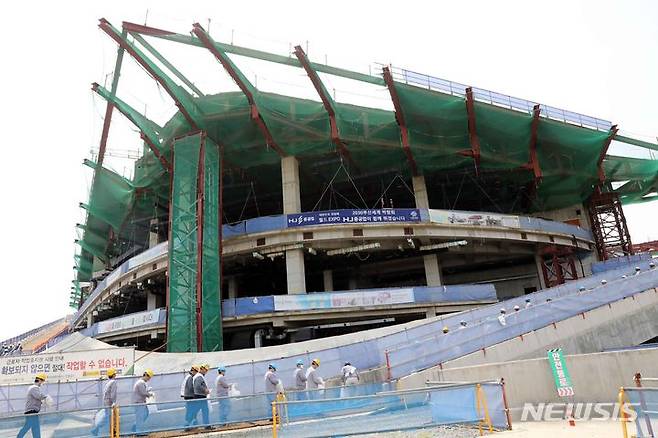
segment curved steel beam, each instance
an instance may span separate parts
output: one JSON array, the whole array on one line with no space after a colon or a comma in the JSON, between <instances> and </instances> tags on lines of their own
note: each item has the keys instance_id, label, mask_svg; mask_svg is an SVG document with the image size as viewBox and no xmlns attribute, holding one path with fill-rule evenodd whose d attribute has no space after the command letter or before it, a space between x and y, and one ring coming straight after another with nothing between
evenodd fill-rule
<instances>
[{"instance_id":1,"label":"curved steel beam","mask_svg":"<svg viewBox=\"0 0 658 438\"><path fill-rule=\"evenodd\" d=\"M251 117L255 122L265 138L267 145L272 147L282 158L287 155L274 139L268 127L259 112L257 104L254 96L255 88L245 76L226 54L222 49L218 48L215 42L199 23L194 23L192 33L197 36L205 48L211 52L235 82L247 98L251 111Z\"/></svg>"},{"instance_id":2,"label":"curved steel beam","mask_svg":"<svg viewBox=\"0 0 658 438\"><path fill-rule=\"evenodd\" d=\"M305 70L317 92L330 119L331 139L336 146L339 152L352 166L356 166L346 145L340 138L336 120L335 103L329 94L326 88L319 77L316 71L312 66L301 46L295 46L295 54L304 70Z\"/></svg>"},{"instance_id":3,"label":"curved steel beam","mask_svg":"<svg viewBox=\"0 0 658 438\"><path fill-rule=\"evenodd\" d=\"M138 48L134 44L130 42L109 23L105 18L100 19L99 28L114 40L119 46L123 48L166 90L193 130L200 129L200 125L202 125L201 112L193 101L192 96L179 86L170 78Z\"/></svg>"},{"instance_id":4,"label":"curved steel beam","mask_svg":"<svg viewBox=\"0 0 658 438\"><path fill-rule=\"evenodd\" d=\"M412 172L413 176L418 176L419 174L417 165L410 147L409 136L402 108L392 75L388 66L384 66L383 69L383 75L384 81L389 91L395 110L395 117L401 133L401 140L403 149Z\"/></svg>"},{"instance_id":5,"label":"curved steel beam","mask_svg":"<svg viewBox=\"0 0 658 438\"><path fill-rule=\"evenodd\" d=\"M114 94L110 93L104 88L96 83L92 83L92 90L115 107L140 130L140 136L158 159L163 167L168 172L172 172L172 166L162 153L159 138L160 127L124 102Z\"/></svg>"}]
</instances>

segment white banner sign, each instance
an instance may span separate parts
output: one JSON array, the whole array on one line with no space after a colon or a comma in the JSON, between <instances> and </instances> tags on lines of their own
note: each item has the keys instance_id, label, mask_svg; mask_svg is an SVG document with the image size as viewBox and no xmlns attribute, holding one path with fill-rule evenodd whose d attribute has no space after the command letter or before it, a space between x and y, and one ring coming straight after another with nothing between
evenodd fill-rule
<instances>
[{"instance_id":1,"label":"white banner sign","mask_svg":"<svg viewBox=\"0 0 658 438\"><path fill-rule=\"evenodd\" d=\"M454 225L462 225L500 227L505 227L520 228L518 216L496 214L494 213L457 211L443 210L429 210L430 221L434 223Z\"/></svg>"},{"instance_id":2,"label":"white banner sign","mask_svg":"<svg viewBox=\"0 0 658 438\"><path fill-rule=\"evenodd\" d=\"M47 353L32 355L5 357L0 357L0 384L33 383L36 374L44 372L47 376L47 382L66 381L85 379L94 379L106 374L107 369L114 367L119 375L131 373L134 362L134 348L115 348L111 349L85 351L81 352Z\"/></svg>"},{"instance_id":3,"label":"white banner sign","mask_svg":"<svg viewBox=\"0 0 658 438\"><path fill-rule=\"evenodd\" d=\"M387 289L367 291L330 293L311 293L303 295L282 295L274 296L274 305L275 311L322 309L354 307L374 306L409 303L414 301L413 288L406 288L404 289Z\"/></svg>"},{"instance_id":4,"label":"white banner sign","mask_svg":"<svg viewBox=\"0 0 658 438\"><path fill-rule=\"evenodd\" d=\"M164 309L156 309L152 311L141 312L114 319L103 321L98 323L97 333L100 334L124 330L157 323L160 317L160 313Z\"/></svg>"}]
</instances>

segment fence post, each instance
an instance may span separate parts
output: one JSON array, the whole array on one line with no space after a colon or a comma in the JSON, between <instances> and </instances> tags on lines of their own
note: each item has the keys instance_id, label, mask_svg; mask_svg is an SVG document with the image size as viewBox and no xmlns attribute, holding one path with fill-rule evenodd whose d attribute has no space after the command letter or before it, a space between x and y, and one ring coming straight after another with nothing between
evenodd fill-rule
<instances>
[{"instance_id":1,"label":"fence post","mask_svg":"<svg viewBox=\"0 0 658 438\"><path fill-rule=\"evenodd\" d=\"M387 349L385 352L386 363L387 373L387 381L391 381L392 379L392 373L391 368L389 355L389 351Z\"/></svg>"},{"instance_id":2,"label":"fence post","mask_svg":"<svg viewBox=\"0 0 658 438\"><path fill-rule=\"evenodd\" d=\"M506 389L505 382L504 378L500 378L500 383L502 388L502 392L503 404L508 424L508 430L512 430L512 424L511 415L506 394Z\"/></svg>"},{"instance_id":3,"label":"fence post","mask_svg":"<svg viewBox=\"0 0 658 438\"><path fill-rule=\"evenodd\" d=\"M625 399L625 394L624 389L625 388L621 387L618 396L618 402L620 407L621 417L622 417L620 423L621 423L623 438L628 438L628 434L627 425L628 419L626 413L624 409Z\"/></svg>"},{"instance_id":4,"label":"fence post","mask_svg":"<svg viewBox=\"0 0 658 438\"><path fill-rule=\"evenodd\" d=\"M56 406L56 410L59 410L60 406L59 399L60 401L60 394L61 380L58 380L57 383L57 393Z\"/></svg>"},{"instance_id":5,"label":"fence post","mask_svg":"<svg viewBox=\"0 0 658 438\"><path fill-rule=\"evenodd\" d=\"M640 390L638 393L640 400L640 406L644 414L648 434L652 437L654 436L651 420L647 412L646 400L642 391ZM635 383L637 388L642 388L641 379L641 373L637 372L634 376Z\"/></svg>"},{"instance_id":6,"label":"fence post","mask_svg":"<svg viewBox=\"0 0 658 438\"><path fill-rule=\"evenodd\" d=\"M277 416L276 399L271 403L272 407L272 434L273 438L277 438Z\"/></svg>"}]
</instances>

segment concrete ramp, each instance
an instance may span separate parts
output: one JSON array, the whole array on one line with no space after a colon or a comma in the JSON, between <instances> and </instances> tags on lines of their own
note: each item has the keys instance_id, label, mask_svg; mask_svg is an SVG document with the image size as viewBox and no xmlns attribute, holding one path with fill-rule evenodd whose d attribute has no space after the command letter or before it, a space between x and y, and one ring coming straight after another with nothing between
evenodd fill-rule
<instances>
[{"instance_id":1,"label":"concrete ramp","mask_svg":"<svg viewBox=\"0 0 658 438\"><path fill-rule=\"evenodd\" d=\"M503 378L511 379L519 370L503 373L503 362L531 359L545 360L547 349L561 347L568 354L598 353L606 349L638 345L658 335L658 290L654 288L622 299L508 340L481 350L401 378L399 383L402 388L410 388L424 386L427 380L478 379ZM626 352L616 352L600 353L611 357L626 356L639 357L648 354L646 350L630 350ZM625 384L630 385L635 370L627 361L623 368L627 374ZM611 374L606 371L600 374L593 365L591 369L596 375L596 379L604 379ZM485 370L487 366L497 371L480 373L476 370ZM658 348L652 350L658 360ZM466 370L467 366L472 371L460 373L460 370ZM533 388L530 374L528 385ZM622 369L615 369L615 373L620 373ZM614 368L614 362L608 365Z\"/></svg>"}]
</instances>

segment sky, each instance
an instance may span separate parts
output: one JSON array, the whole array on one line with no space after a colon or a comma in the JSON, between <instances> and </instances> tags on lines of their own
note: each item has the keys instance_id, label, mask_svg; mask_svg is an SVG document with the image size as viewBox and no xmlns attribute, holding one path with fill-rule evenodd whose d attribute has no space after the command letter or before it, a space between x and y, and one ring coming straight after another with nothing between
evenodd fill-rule
<instances>
[{"instance_id":1,"label":"sky","mask_svg":"<svg viewBox=\"0 0 658 438\"><path fill-rule=\"evenodd\" d=\"M378 61L612 121L631 136L655 141L658 134L658 3L651 1L496 1L413 2L359 1L308 2L279 0L275 2L147 1L42 2L25 0L4 6L0 19L0 47L3 61L0 70L0 117L3 133L0 166L0 191L2 195L0 273L3 304L0 322L0 340L69 314L68 299L73 272L74 224L85 220L77 203L86 200L92 174L80 163L98 146L105 104L90 91L91 81L109 85L117 47L97 27L97 19L105 17L117 27L126 20L188 34L194 22L202 23L218 41L286 54L296 43L306 48L312 60L364 72L372 71ZM159 122L173 115L173 105L133 61L125 61L118 95ZM292 73L283 68L241 60L239 65L261 88L283 90L308 98L313 93L301 70ZM210 93L237 89L208 55L184 54L167 47L167 54L180 55L181 70ZM658 202L624 208L634 243L658 239ZM324 76L338 100L352 103L379 102L383 108L390 104L385 93ZM126 121L115 116L108 151L117 156L139 150L139 137ZM109 157L107 164L130 178L130 169L123 158Z\"/></svg>"}]
</instances>

